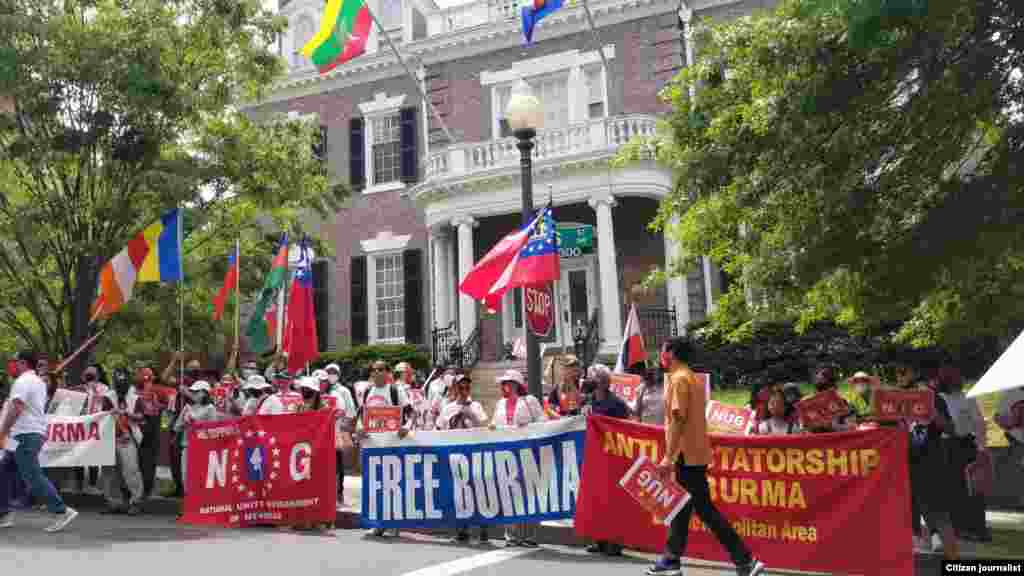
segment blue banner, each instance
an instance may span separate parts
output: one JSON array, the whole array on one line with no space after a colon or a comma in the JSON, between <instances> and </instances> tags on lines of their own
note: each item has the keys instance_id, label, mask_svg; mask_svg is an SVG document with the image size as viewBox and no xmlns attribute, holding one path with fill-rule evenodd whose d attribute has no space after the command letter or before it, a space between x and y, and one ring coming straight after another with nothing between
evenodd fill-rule
<instances>
[{"instance_id":1,"label":"blue banner","mask_svg":"<svg viewBox=\"0 0 1024 576\"><path fill-rule=\"evenodd\" d=\"M525 428L415 432L403 440L394 433L371 434L362 444L362 525L369 528L454 527L458 525L483 525L529 523L572 518L575 514L584 451L585 421L582 417L532 424Z\"/></svg>"}]
</instances>

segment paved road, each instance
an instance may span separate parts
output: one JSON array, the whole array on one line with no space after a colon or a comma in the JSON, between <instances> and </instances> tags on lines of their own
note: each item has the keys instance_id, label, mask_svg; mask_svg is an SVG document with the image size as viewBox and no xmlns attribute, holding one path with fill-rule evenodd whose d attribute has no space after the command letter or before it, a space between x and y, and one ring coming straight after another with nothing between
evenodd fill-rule
<instances>
[{"instance_id":1,"label":"paved road","mask_svg":"<svg viewBox=\"0 0 1024 576\"><path fill-rule=\"evenodd\" d=\"M212 530L178 526L171 519L158 517L112 517L84 512L65 533L54 535L41 532L48 519L44 514L26 513L19 516L15 527L0 532L0 555L4 573L58 574L63 572L112 576L197 576L201 574L227 574L241 576L310 576L322 574L371 574L375 576L513 576L551 574L562 576L639 576L650 562L650 557L629 556L618 559L595 558L578 549L550 547L534 550L459 547L440 539L412 534L396 540L378 540L366 537L362 530L328 532L322 535L268 530ZM687 570L688 576L722 576L736 573L731 570L694 566Z\"/></svg>"}]
</instances>

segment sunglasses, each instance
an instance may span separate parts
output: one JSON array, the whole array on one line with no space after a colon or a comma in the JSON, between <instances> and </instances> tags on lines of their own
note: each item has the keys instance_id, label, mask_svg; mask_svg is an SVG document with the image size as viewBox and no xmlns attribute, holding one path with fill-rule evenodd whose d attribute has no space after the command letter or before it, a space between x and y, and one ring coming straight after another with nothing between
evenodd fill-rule
<instances>
[{"instance_id":1,"label":"sunglasses","mask_svg":"<svg viewBox=\"0 0 1024 576\"><path fill-rule=\"evenodd\" d=\"M371 370L374 372L386 372L386 368L375 367Z\"/></svg>"}]
</instances>

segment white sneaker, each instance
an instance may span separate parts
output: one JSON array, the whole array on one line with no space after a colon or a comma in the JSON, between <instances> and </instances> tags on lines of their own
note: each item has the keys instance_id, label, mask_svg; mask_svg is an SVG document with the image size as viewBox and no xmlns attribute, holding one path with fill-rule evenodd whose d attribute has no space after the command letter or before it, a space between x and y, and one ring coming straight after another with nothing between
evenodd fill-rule
<instances>
[{"instance_id":1,"label":"white sneaker","mask_svg":"<svg viewBox=\"0 0 1024 576\"><path fill-rule=\"evenodd\" d=\"M943 551L943 543L941 537L937 534L933 534L931 538L931 551L934 553Z\"/></svg>"},{"instance_id":2,"label":"white sneaker","mask_svg":"<svg viewBox=\"0 0 1024 576\"><path fill-rule=\"evenodd\" d=\"M52 533L60 532L65 528L78 516L78 512L72 508L67 507L65 513L59 515L56 521L50 526L44 529L45 532Z\"/></svg>"},{"instance_id":3,"label":"white sneaker","mask_svg":"<svg viewBox=\"0 0 1024 576\"><path fill-rule=\"evenodd\" d=\"M9 512L0 517L0 529L9 528L14 527L14 517L13 513Z\"/></svg>"},{"instance_id":4,"label":"white sneaker","mask_svg":"<svg viewBox=\"0 0 1024 576\"><path fill-rule=\"evenodd\" d=\"M84 489L84 494L91 496L104 496L104 492L97 487L93 486L89 486Z\"/></svg>"}]
</instances>

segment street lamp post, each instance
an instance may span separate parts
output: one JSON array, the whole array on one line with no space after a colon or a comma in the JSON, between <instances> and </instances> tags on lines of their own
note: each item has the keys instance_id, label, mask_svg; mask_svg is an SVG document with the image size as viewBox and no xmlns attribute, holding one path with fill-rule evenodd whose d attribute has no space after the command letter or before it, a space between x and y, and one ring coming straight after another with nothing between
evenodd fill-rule
<instances>
[{"instance_id":1,"label":"street lamp post","mask_svg":"<svg viewBox=\"0 0 1024 576\"><path fill-rule=\"evenodd\" d=\"M522 190L522 217L524 226L533 219L534 203L533 199L532 154L536 133L543 123L543 113L541 102L534 96L526 83L520 80L512 90L506 112L506 118L517 140L517 147L521 154L520 159ZM527 328L526 350L527 354L527 379L529 393L542 400L540 346L536 336ZM525 306L525 301L519 304Z\"/></svg>"}]
</instances>

